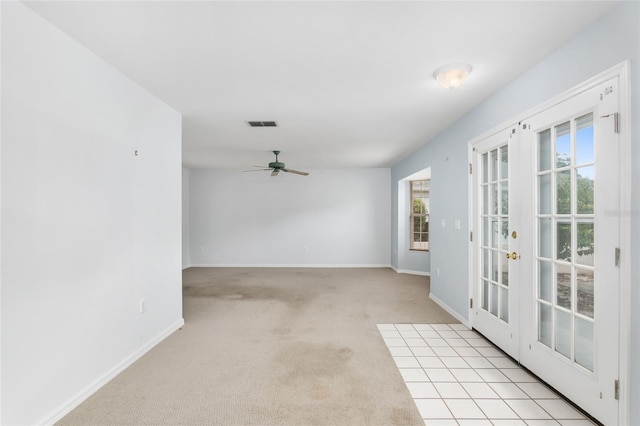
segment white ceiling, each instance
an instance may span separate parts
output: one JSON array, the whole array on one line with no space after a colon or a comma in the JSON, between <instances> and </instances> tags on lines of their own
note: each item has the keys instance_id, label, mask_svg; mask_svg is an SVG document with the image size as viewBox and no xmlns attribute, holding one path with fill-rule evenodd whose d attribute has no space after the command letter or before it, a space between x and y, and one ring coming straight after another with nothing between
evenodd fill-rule
<instances>
[{"instance_id":1,"label":"white ceiling","mask_svg":"<svg viewBox=\"0 0 640 426\"><path fill-rule=\"evenodd\" d=\"M273 161L271 149L282 150L280 160L297 169L345 167L388 167L402 159L614 7L616 2L607 1L459 2L328 2L106 1L26 2L30 7L172 107L183 114L183 162L188 167L244 168ZM466 62L474 68L466 82L454 92L441 89L431 75L436 68L453 62ZM278 128L249 128L246 120L277 120Z\"/></svg>"}]
</instances>

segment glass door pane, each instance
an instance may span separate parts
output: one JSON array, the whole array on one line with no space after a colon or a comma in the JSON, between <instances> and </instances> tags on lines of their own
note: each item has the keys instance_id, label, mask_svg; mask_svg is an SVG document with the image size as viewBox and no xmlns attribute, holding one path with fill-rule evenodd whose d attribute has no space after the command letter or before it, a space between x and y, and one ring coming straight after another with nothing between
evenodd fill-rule
<instances>
[{"instance_id":1,"label":"glass door pane","mask_svg":"<svg viewBox=\"0 0 640 426\"><path fill-rule=\"evenodd\" d=\"M482 154L480 163L481 169L480 174L481 178L479 191L481 195L480 218L480 245L480 267L481 275L479 285L481 300L480 308L503 322L508 323L509 319L509 265L507 260L509 236L509 178L508 173L509 159L508 144L493 148Z\"/></svg>"},{"instance_id":2,"label":"glass door pane","mask_svg":"<svg viewBox=\"0 0 640 426\"><path fill-rule=\"evenodd\" d=\"M537 143L537 156L536 197L538 205L536 210L537 258L536 294L538 341L551 349L557 354L590 371L594 370L594 290L594 190L595 180L593 114L589 113L538 132Z\"/></svg>"}]
</instances>

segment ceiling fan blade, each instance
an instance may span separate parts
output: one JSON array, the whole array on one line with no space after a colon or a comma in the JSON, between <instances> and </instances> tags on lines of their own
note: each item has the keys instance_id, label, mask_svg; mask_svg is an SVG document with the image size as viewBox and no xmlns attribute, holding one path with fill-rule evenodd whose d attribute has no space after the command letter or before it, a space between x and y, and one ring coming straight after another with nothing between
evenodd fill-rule
<instances>
[{"instance_id":1,"label":"ceiling fan blade","mask_svg":"<svg viewBox=\"0 0 640 426\"><path fill-rule=\"evenodd\" d=\"M309 174L309 173L301 171L299 171L291 169L282 169L282 171L290 173L298 174L299 175L308 176Z\"/></svg>"},{"instance_id":2,"label":"ceiling fan blade","mask_svg":"<svg viewBox=\"0 0 640 426\"><path fill-rule=\"evenodd\" d=\"M272 177L277 176L279 172L279 170L278 169L274 169L271 174Z\"/></svg>"},{"instance_id":3,"label":"ceiling fan blade","mask_svg":"<svg viewBox=\"0 0 640 426\"><path fill-rule=\"evenodd\" d=\"M269 168L264 168L260 169L255 169L247 170L243 170L243 172L249 172L264 171L268 171L272 169Z\"/></svg>"}]
</instances>

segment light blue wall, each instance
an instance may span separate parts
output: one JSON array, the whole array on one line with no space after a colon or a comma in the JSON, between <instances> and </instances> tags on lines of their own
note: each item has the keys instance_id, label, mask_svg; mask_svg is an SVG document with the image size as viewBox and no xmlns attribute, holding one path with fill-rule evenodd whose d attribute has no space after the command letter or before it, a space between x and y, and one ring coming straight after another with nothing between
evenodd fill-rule
<instances>
[{"instance_id":1,"label":"light blue wall","mask_svg":"<svg viewBox=\"0 0 640 426\"><path fill-rule=\"evenodd\" d=\"M182 268L183 270L191 266L190 255L190 170L184 166L182 169Z\"/></svg>"},{"instance_id":2,"label":"light blue wall","mask_svg":"<svg viewBox=\"0 0 640 426\"><path fill-rule=\"evenodd\" d=\"M631 61L632 117L621 118L632 122L632 245L631 259L640 259L640 147L637 139L640 129L640 72L640 2L626 2L563 46L436 137L392 168L392 264L397 267L397 220L398 180L425 167L432 167L431 202L431 292L463 317L467 319L468 293L468 231L467 144L470 139L549 99L626 60ZM634 361L640 358L640 262L634 261L631 268L632 325L631 336L631 424L640 424L640 404L634 403L640 400L640 364ZM453 220L462 218L462 231L453 230ZM445 229L439 226L442 219L447 221ZM440 277L433 273L440 267Z\"/></svg>"}]
</instances>

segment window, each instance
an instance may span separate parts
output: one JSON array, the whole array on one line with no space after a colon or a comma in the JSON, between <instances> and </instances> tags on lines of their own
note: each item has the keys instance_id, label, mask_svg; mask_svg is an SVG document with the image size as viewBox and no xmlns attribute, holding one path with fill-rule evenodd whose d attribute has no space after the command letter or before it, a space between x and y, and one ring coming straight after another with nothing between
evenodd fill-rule
<instances>
[{"instance_id":1,"label":"window","mask_svg":"<svg viewBox=\"0 0 640 426\"><path fill-rule=\"evenodd\" d=\"M429 239L429 194L430 180L416 180L410 182L410 209L411 213L410 218L411 227L410 250L418 250L429 251L428 243Z\"/></svg>"}]
</instances>

